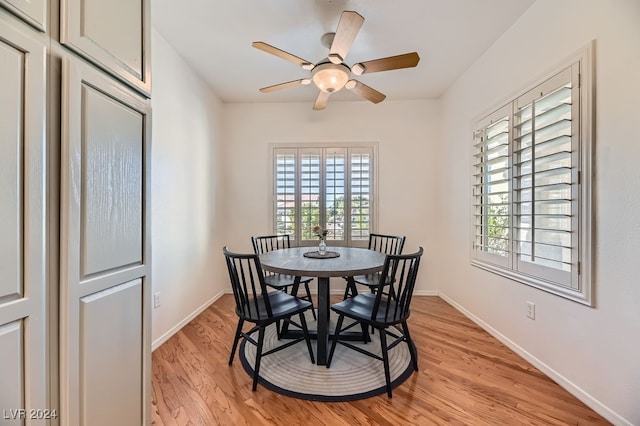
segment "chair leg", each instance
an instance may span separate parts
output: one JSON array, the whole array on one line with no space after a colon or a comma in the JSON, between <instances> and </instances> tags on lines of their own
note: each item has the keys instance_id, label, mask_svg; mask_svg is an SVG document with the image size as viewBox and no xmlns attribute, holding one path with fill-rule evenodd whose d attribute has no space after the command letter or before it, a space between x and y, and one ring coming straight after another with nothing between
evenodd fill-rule
<instances>
[{"instance_id":1,"label":"chair leg","mask_svg":"<svg viewBox=\"0 0 640 426\"><path fill-rule=\"evenodd\" d=\"M317 320L317 318L314 306L312 297L310 292L309 283L305 283L305 288L307 297L309 302L311 302L311 309L314 320L318 321Z\"/></svg>"},{"instance_id":2,"label":"chair leg","mask_svg":"<svg viewBox=\"0 0 640 426\"><path fill-rule=\"evenodd\" d=\"M363 336L363 340L365 344L366 344L371 341L371 339L368 330L368 326L364 323L360 323L361 328Z\"/></svg>"},{"instance_id":3,"label":"chair leg","mask_svg":"<svg viewBox=\"0 0 640 426\"><path fill-rule=\"evenodd\" d=\"M411 358L413 366L415 371L418 371L417 352L415 345L410 335L407 323L402 321L402 326L405 339L409 348Z\"/></svg>"},{"instance_id":4,"label":"chair leg","mask_svg":"<svg viewBox=\"0 0 640 426\"><path fill-rule=\"evenodd\" d=\"M241 334L244 321L243 319L239 319L235 334L234 339L232 346L231 354L229 360L228 365L231 366L234 358L237 347Z\"/></svg>"},{"instance_id":5,"label":"chair leg","mask_svg":"<svg viewBox=\"0 0 640 426\"><path fill-rule=\"evenodd\" d=\"M375 287L369 287L371 293L374 294L375 294ZM374 326L371 326L371 334L375 334L375 330Z\"/></svg>"},{"instance_id":6,"label":"chair leg","mask_svg":"<svg viewBox=\"0 0 640 426\"><path fill-rule=\"evenodd\" d=\"M392 394L390 376L389 360L388 355L388 351L386 339L386 331L383 329L378 329L380 337L382 354L386 384L387 392L389 398L391 398Z\"/></svg>"},{"instance_id":7,"label":"chair leg","mask_svg":"<svg viewBox=\"0 0 640 426\"><path fill-rule=\"evenodd\" d=\"M259 331L256 354L256 359L254 369L253 381L252 390L256 392L258 382L260 365L261 361L263 344L264 340L265 328L264 326L260 326Z\"/></svg>"},{"instance_id":8,"label":"chair leg","mask_svg":"<svg viewBox=\"0 0 640 426\"><path fill-rule=\"evenodd\" d=\"M339 337L340 329L341 331L343 321L344 319L344 315L340 315L337 322L333 337L333 340L329 355L326 364L326 368L330 368L330 366L334 353Z\"/></svg>"},{"instance_id":9,"label":"chair leg","mask_svg":"<svg viewBox=\"0 0 640 426\"><path fill-rule=\"evenodd\" d=\"M343 297L343 301L344 300L350 297L355 297L358 293L356 285L354 280L353 277L347 277L347 283Z\"/></svg>"},{"instance_id":10,"label":"chair leg","mask_svg":"<svg viewBox=\"0 0 640 426\"><path fill-rule=\"evenodd\" d=\"M299 315L301 324L308 349L310 355L311 363L315 365L315 360L312 349L310 337L309 335L305 317L304 318L304 313L300 313Z\"/></svg>"}]
</instances>

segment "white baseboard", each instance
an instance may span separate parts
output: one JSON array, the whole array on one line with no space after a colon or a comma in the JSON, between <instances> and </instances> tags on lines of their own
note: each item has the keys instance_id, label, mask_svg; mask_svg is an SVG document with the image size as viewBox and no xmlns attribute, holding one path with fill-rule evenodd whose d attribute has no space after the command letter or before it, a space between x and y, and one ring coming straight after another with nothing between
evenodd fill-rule
<instances>
[{"instance_id":1,"label":"white baseboard","mask_svg":"<svg viewBox=\"0 0 640 426\"><path fill-rule=\"evenodd\" d=\"M567 391L609 421L615 425L634 426L628 421L619 415L575 384L505 336L493 328L488 324L467 310L442 292L438 292L440 297L464 315L512 350L537 368Z\"/></svg>"},{"instance_id":2,"label":"white baseboard","mask_svg":"<svg viewBox=\"0 0 640 426\"><path fill-rule=\"evenodd\" d=\"M152 343L152 351L154 351L181 329L187 324L201 313L206 309L213 303L226 293L222 291L215 295L177 324L153 342Z\"/></svg>"},{"instance_id":3,"label":"white baseboard","mask_svg":"<svg viewBox=\"0 0 640 426\"><path fill-rule=\"evenodd\" d=\"M413 295L418 296L439 296L440 294L438 290L419 290L421 291L414 290L414 291Z\"/></svg>"}]
</instances>

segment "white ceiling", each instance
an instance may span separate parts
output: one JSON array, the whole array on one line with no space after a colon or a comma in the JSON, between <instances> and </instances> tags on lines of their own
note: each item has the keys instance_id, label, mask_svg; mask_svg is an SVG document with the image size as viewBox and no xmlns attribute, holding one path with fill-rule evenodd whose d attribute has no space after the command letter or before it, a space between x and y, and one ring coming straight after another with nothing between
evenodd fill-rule
<instances>
[{"instance_id":1,"label":"white ceiling","mask_svg":"<svg viewBox=\"0 0 640 426\"><path fill-rule=\"evenodd\" d=\"M155 28L208 84L223 102L258 102L313 101L318 93L314 85L299 86L267 94L259 93L259 88L292 80L308 77L310 73L289 62L251 47L252 41L262 41L314 63L327 56L328 51L320 42L321 35L336 29L342 10L355 10L366 19L345 61L349 65L359 62L416 51L422 59L416 68L389 71L359 76L358 80L387 95L387 99L411 99L438 98L500 35L504 33L535 0L196 0L151 0L152 21ZM330 102L362 99L346 89L332 95Z\"/></svg>"}]
</instances>

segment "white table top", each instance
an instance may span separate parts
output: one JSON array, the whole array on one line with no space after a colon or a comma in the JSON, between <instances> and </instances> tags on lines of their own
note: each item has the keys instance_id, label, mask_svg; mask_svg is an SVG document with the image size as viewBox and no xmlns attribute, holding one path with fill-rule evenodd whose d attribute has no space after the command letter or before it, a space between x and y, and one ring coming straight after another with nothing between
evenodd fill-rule
<instances>
[{"instance_id":1,"label":"white table top","mask_svg":"<svg viewBox=\"0 0 640 426\"><path fill-rule=\"evenodd\" d=\"M328 246L326 250L340 253L340 257L321 259L304 257L305 252L317 251L317 247L311 246L277 250L261 254L260 259L263 269L273 272L300 276L301 275L319 277L337 277L361 275L380 271L384 263L385 254L375 251L361 248L335 247Z\"/></svg>"}]
</instances>

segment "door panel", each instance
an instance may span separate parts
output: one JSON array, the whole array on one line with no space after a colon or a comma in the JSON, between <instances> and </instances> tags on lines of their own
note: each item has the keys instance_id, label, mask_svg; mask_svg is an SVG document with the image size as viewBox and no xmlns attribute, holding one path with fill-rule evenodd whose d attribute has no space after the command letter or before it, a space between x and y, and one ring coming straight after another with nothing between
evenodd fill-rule
<instances>
[{"instance_id":1,"label":"door panel","mask_svg":"<svg viewBox=\"0 0 640 426\"><path fill-rule=\"evenodd\" d=\"M150 0L61 0L61 43L125 81L146 95L150 94L151 87L150 78Z\"/></svg>"},{"instance_id":2,"label":"door panel","mask_svg":"<svg viewBox=\"0 0 640 426\"><path fill-rule=\"evenodd\" d=\"M0 6L3 6L28 23L41 31L46 32L47 14L47 5L50 3L46 0L0 0Z\"/></svg>"},{"instance_id":3,"label":"door panel","mask_svg":"<svg viewBox=\"0 0 640 426\"><path fill-rule=\"evenodd\" d=\"M150 103L106 75L79 61L72 59L63 62L63 91L61 162L61 277L60 324L61 412L63 425L98 425L103 424L136 425L150 423L150 312L148 179L150 128Z\"/></svg>"},{"instance_id":4,"label":"door panel","mask_svg":"<svg viewBox=\"0 0 640 426\"><path fill-rule=\"evenodd\" d=\"M1 407L4 409L2 418L3 420L3 425L19 425L21 422L17 411L9 412L7 411L24 408L24 370L22 361L23 359L23 337L24 333L22 319L5 325L0 325L0 377L2 377L2 386L0 386L0 401L2 401Z\"/></svg>"},{"instance_id":5,"label":"door panel","mask_svg":"<svg viewBox=\"0 0 640 426\"><path fill-rule=\"evenodd\" d=\"M0 44L0 74L3 78L0 82L0 149L0 199L2 203L0 210L0 268L2 275L0 282L0 301L18 298L22 293L23 236L22 231L23 187L23 161L24 141L22 133L22 126L24 119L22 107L25 102L24 93L22 89L25 75L22 67L26 59L25 52L17 49L6 42Z\"/></svg>"},{"instance_id":6,"label":"door panel","mask_svg":"<svg viewBox=\"0 0 640 426\"><path fill-rule=\"evenodd\" d=\"M142 411L144 402L141 397L143 349L141 340L143 323L142 307L142 280L138 279L133 281L81 298L80 319L82 326L80 336L80 350L81 384L83 397L82 414L83 424L92 426L131 425L142 424Z\"/></svg>"},{"instance_id":7,"label":"door panel","mask_svg":"<svg viewBox=\"0 0 640 426\"><path fill-rule=\"evenodd\" d=\"M47 395L48 385L46 323L47 312L45 305L47 283L45 253L45 121L45 79L46 73L45 46L27 36L18 23L4 21L0 28L0 162L0 205L0 382L0 407L15 410L50 409ZM44 424L43 420L29 424ZM20 419L14 424L23 424Z\"/></svg>"},{"instance_id":8,"label":"door panel","mask_svg":"<svg viewBox=\"0 0 640 426\"><path fill-rule=\"evenodd\" d=\"M143 135L144 115L127 107L116 100L89 86L82 86L82 95L86 111L90 111L83 124L82 169L82 194L81 235L82 277L126 265L140 264L142 260L142 197Z\"/></svg>"}]
</instances>

